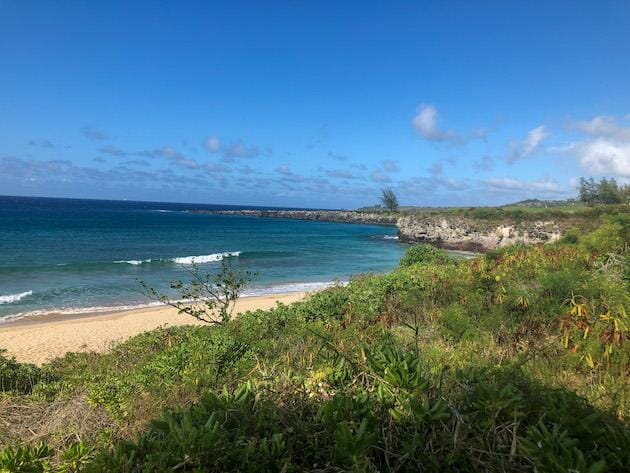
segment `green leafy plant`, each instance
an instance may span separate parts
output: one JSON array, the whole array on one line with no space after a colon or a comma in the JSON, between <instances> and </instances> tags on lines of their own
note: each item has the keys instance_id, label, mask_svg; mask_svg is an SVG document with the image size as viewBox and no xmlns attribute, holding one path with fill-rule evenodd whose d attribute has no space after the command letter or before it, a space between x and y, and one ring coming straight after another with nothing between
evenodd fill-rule
<instances>
[{"instance_id":1,"label":"green leafy plant","mask_svg":"<svg viewBox=\"0 0 630 473\"><path fill-rule=\"evenodd\" d=\"M231 319L236 303L246 285L250 283L255 275L248 271L243 271L233 268L229 258L222 258L220 269L216 274L202 273L199 267L194 263L189 273L192 279L189 284L181 281L175 281L171 283L171 288L179 293L179 299L175 300L155 289L147 285L144 281L140 281L145 295L177 309L180 314L187 314L200 321L213 324L224 324Z\"/></svg>"},{"instance_id":2,"label":"green leafy plant","mask_svg":"<svg viewBox=\"0 0 630 473\"><path fill-rule=\"evenodd\" d=\"M40 444L39 446L33 447L28 446L15 448L8 447L0 453L0 473L42 473L50 471L49 459L54 452L45 444Z\"/></svg>"},{"instance_id":3,"label":"green leafy plant","mask_svg":"<svg viewBox=\"0 0 630 473\"><path fill-rule=\"evenodd\" d=\"M451 260L445 252L430 245L426 244L416 244L409 248L401 259L400 262L400 266L405 267L411 266L417 264L440 263L446 263Z\"/></svg>"}]
</instances>

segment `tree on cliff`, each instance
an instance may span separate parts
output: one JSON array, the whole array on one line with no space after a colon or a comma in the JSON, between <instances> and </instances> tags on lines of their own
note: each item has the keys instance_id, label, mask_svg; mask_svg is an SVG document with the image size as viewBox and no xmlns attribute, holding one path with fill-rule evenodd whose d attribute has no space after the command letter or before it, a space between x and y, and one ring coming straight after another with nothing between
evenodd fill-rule
<instances>
[{"instance_id":1,"label":"tree on cliff","mask_svg":"<svg viewBox=\"0 0 630 473\"><path fill-rule=\"evenodd\" d=\"M394 192L391 188L383 188L382 191L381 201L383 205L387 209L392 212L396 212L399 206L397 197Z\"/></svg>"}]
</instances>

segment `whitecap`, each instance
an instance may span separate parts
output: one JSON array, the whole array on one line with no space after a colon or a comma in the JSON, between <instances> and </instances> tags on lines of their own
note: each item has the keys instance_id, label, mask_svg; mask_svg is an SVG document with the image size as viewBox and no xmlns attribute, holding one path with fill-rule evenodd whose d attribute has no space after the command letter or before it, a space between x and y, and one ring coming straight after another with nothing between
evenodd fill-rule
<instances>
[{"instance_id":1,"label":"whitecap","mask_svg":"<svg viewBox=\"0 0 630 473\"><path fill-rule=\"evenodd\" d=\"M177 264L185 265L200 264L220 261L227 257L241 256L241 251L236 251L234 252L229 252L217 253L206 255L193 256L179 257L173 258L169 260Z\"/></svg>"},{"instance_id":2,"label":"whitecap","mask_svg":"<svg viewBox=\"0 0 630 473\"><path fill-rule=\"evenodd\" d=\"M311 282L305 282L289 283L270 286L265 287L251 288L243 292L243 297L252 297L299 292L306 292L308 293L315 292L336 286L346 286L350 282L343 280L339 281Z\"/></svg>"},{"instance_id":3,"label":"whitecap","mask_svg":"<svg viewBox=\"0 0 630 473\"><path fill-rule=\"evenodd\" d=\"M8 304L13 303L19 301L25 297L32 295L33 292L34 291L30 290L25 292L0 296L0 304Z\"/></svg>"},{"instance_id":4,"label":"whitecap","mask_svg":"<svg viewBox=\"0 0 630 473\"><path fill-rule=\"evenodd\" d=\"M148 260L122 260L114 261L114 263L124 263L132 265L142 265L140 264L151 262L151 259L146 259Z\"/></svg>"}]
</instances>

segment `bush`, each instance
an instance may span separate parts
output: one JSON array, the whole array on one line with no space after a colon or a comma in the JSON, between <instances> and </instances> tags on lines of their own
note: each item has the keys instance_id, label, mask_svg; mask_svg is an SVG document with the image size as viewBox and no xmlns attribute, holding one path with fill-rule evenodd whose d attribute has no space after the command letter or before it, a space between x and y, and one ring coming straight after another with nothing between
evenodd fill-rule
<instances>
[{"instance_id":1,"label":"bush","mask_svg":"<svg viewBox=\"0 0 630 473\"><path fill-rule=\"evenodd\" d=\"M577 244L579 241L579 237L580 231L576 228L569 228L565 233L560 240L560 243L565 244Z\"/></svg>"},{"instance_id":2,"label":"bush","mask_svg":"<svg viewBox=\"0 0 630 473\"><path fill-rule=\"evenodd\" d=\"M328 320L332 319L341 320L346 312L349 299L348 290L342 286L336 286L311 295L305 302L297 306L298 313L306 320L310 322L317 320Z\"/></svg>"},{"instance_id":3,"label":"bush","mask_svg":"<svg viewBox=\"0 0 630 473\"><path fill-rule=\"evenodd\" d=\"M33 364L19 363L13 358L7 358L4 354L7 350L0 350L0 391L13 391L25 394L31 392L36 384L44 377L42 370Z\"/></svg>"},{"instance_id":4,"label":"bush","mask_svg":"<svg viewBox=\"0 0 630 473\"><path fill-rule=\"evenodd\" d=\"M446 263L450 261L450 259L447 253L428 244L418 244L409 248L401 259L400 262L400 266L405 267L417 264L440 263Z\"/></svg>"}]
</instances>

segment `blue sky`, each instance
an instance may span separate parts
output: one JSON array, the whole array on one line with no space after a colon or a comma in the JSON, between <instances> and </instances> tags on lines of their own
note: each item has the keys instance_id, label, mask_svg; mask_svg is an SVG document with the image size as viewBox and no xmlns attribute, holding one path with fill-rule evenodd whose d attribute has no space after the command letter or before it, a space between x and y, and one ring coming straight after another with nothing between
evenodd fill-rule
<instances>
[{"instance_id":1,"label":"blue sky","mask_svg":"<svg viewBox=\"0 0 630 473\"><path fill-rule=\"evenodd\" d=\"M346 208L376 203L381 186L392 186L404 204L441 206L501 204L529 197L559 199L574 195L579 176L612 176L623 182L630 181L630 2L588 1L300 2L166 2L0 1L0 194Z\"/></svg>"}]
</instances>

